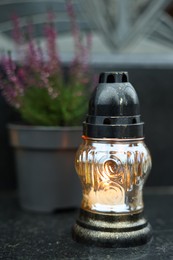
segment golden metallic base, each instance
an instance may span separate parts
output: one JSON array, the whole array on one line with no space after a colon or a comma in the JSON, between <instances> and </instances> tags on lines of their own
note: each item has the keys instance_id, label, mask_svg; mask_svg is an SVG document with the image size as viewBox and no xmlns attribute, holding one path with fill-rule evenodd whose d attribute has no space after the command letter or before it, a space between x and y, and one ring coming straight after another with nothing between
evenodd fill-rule
<instances>
[{"instance_id":1,"label":"golden metallic base","mask_svg":"<svg viewBox=\"0 0 173 260\"><path fill-rule=\"evenodd\" d=\"M116 248L125 247L136 246L145 244L151 239L152 235L151 226L143 216L143 213L139 213L128 215L115 215L97 214L86 211L81 209L79 217L76 223L73 228L72 234L75 241L82 243L104 247L118 247Z\"/></svg>"}]
</instances>

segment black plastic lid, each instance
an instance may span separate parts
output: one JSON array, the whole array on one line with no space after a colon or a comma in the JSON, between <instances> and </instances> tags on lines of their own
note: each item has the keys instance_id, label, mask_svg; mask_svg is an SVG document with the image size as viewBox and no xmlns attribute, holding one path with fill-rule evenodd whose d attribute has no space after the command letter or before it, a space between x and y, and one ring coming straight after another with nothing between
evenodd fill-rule
<instances>
[{"instance_id":1,"label":"black plastic lid","mask_svg":"<svg viewBox=\"0 0 173 260\"><path fill-rule=\"evenodd\" d=\"M88 114L86 120L83 124L83 134L88 137L99 138L138 138L143 137L143 123L140 118L140 109L139 100L136 92L132 85L129 83L128 74L127 72L105 72L100 74L99 83L92 95L89 104Z\"/></svg>"}]
</instances>

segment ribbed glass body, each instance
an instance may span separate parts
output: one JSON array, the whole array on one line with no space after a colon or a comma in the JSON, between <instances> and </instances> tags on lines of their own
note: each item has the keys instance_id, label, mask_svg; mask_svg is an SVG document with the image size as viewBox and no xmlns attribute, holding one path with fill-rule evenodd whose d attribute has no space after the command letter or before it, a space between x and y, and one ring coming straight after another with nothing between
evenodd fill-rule
<instances>
[{"instance_id":1,"label":"ribbed glass body","mask_svg":"<svg viewBox=\"0 0 173 260\"><path fill-rule=\"evenodd\" d=\"M150 154L142 138L140 139L133 139L129 140L125 139L91 139L83 136L83 142L80 146L76 155L76 169L81 181L83 190L83 198L81 208L85 210L97 213L116 213L114 214L122 213L127 214L142 211L143 207L142 191L144 183L151 168L151 159Z\"/></svg>"}]
</instances>

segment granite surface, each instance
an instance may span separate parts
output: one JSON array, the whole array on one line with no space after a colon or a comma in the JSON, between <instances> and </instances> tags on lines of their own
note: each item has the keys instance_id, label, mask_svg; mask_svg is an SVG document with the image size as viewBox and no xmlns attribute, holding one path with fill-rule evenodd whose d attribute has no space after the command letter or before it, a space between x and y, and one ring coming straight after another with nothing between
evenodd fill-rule
<instances>
[{"instance_id":1,"label":"granite surface","mask_svg":"<svg viewBox=\"0 0 173 260\"><path fill-rule=\"evenodd\" d=\"M91 247L79 244L73 241L71 237L71 228L79 211L74 209L72 210L60 211L50 214L46 214L27 212L20 209L17 200L16 195L11 193L0 193L0 259L12 259L23 260L28 259L37 260L41 259L45 260L64 259L127 259L145 259L150 260L159 259L164 260L173 259L173 192L168 189L159 191L154 189L147 192L144 197L145 205L145 213L151 224L153 229L153 239L148 245L131 248L116 249L114 248L103 248Z\"/></svg>"}]
</instances>

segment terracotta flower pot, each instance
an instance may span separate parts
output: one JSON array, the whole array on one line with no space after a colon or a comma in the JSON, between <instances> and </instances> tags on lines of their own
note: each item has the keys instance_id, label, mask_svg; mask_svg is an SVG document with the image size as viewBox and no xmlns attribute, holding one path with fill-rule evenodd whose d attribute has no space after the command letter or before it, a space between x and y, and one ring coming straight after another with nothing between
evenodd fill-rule
<instances>
[{"instance_id":1,"label":"terracotta flower pot","mask_svg":"<svg viewBox=\"0 0 173 260\"><path fill-rule=\"evenodd\" d=\"M14 125L10 124L8 127L10 135L11 144L14 148L16 160L19 200L21 207L28 210L46 212L51 212L55 210L80 206L81 196L81 187L74 168L74 160L76 151L81 141L82 128L76 127L52 127L32 126Z\"/></svg>"}]
</instances>

